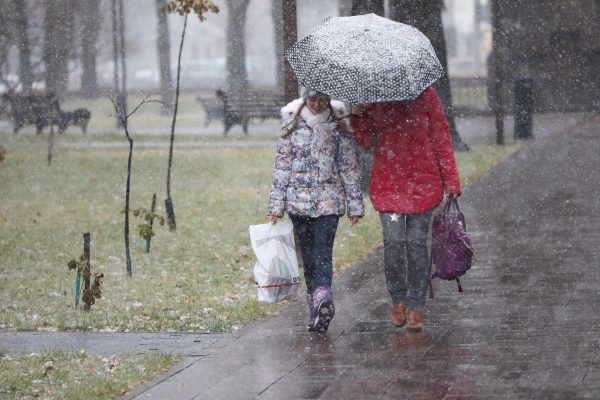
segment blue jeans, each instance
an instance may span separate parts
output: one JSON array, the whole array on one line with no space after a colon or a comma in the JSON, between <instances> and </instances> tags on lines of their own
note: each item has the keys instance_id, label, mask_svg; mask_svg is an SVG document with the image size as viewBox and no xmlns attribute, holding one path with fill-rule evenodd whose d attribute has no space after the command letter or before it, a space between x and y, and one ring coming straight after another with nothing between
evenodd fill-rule
<instances>
[{"instance_id":1,"label":"blue jeans","mask_svg":"<svg viewBox=\"0 0 600 400\"><path fill-rule=\"evenodd\" d=\"M298 237L302 253L304 274L308 294L312 294L315 289L320 286L326 286L331 287L333 270L332 259L333 246L339 220L339 216L335 215L331 215L314 218L290 215L295 230Z\"/></svg>"},{"instance_id":2,"label":"blue jeans","mask_svg":"<svg viewBox=\"0 0 600 400\"><path fill-rule=\"evenodd\" d=\"M427 241L429 226L433 210L418 214L408 214L380 213L384 242L384 256L385 272L387 288L394 304L405 304L408 310L419 311L424 309L428 285L429 259Z\"/></svg>"}]
</instances>

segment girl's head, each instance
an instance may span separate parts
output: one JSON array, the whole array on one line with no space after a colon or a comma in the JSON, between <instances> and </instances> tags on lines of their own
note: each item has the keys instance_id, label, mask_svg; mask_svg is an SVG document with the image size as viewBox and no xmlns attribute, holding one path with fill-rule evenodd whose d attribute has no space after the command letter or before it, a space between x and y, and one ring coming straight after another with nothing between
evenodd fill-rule
<instances>
[{"instance_id":1,"label":"girl's head","mask_svg":"<svg viewBox=\"0 0 600 400\"><path fill-rule=\"evenodd\" d=\"M326 94L313 89L302 88L302 97L306 105L310 111L314 114L319 114L329 108L330 102L330 97Z\"/></svg>"}]
</instances>

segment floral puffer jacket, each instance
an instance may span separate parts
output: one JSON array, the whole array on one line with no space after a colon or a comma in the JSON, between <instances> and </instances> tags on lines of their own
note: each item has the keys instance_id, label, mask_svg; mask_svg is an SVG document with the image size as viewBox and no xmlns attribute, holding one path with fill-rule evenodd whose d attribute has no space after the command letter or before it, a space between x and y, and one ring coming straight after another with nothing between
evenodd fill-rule
<instances>
[{"instance_id":1,"label":"floral puffer jacket","mask_svg":"<svg viewBox=\"0 0 600 400\"><path fill-rule=\"evenodd\" d=\"M268 214L282 218L284 211L292 215L308 217L317 217L329 215L344 215L347 207L349 217L364 215L364 207L359 180L360 175L357 162L352 135L341 131L333 125L328 125L330 129L317 131L309 126L302 116L296 126L290 133L284 131L278 142L272 178L272 188L269 201ZM286 114L286 109L297 107L302 103L297 100L282 109L285 127L289 122L291 115ZM318 139L313 135L322 135Z\"/></svg>"}]
</instances>

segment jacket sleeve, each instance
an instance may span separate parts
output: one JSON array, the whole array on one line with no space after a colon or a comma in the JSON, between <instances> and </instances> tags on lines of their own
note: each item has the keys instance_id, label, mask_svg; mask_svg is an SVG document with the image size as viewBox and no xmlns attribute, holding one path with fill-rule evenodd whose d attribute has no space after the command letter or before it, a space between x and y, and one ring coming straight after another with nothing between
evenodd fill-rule
<instances>
[{"instance_id":1,"label":"jacket sleeve","mask_svg":"<svg viewBox=\"0 0 600 400\"><path fill-rule=\"evenodd\" d=\"M280 137L277 147L272 177L272 186L269 200L268 211L268 215L282 217L285 209L286 194L291 172L292 159L291 142L291 134Z\"/></svg>"},{"instance_id":2,"label":"jacket sleeve","mask_svg":"<svg viewBox=\"0 0 600 400\"><path fill-rule=\"evenodd\" d=\"M365 112L363 116L359 116L353 115L351 119L353 132L356 143L367 150L371 149L374 143L373 138L374 133L375 135L375 127L374 122L368 111L368 107L367 106Z\"/></svg>"},{"instance_id":3,"label":"jacket sleeve","mask_svg":"<svg viewBox=\"0 0 600 400\"><path fill-rule=\"evenodd\" d=\"M348 217L358 216L362 217L365 213L361 187L360 186L360 172L352 138L348 133L339 133L338 164L338 169L345 191L347 203L347 211Z\"/></svg>"},{"instance_id":4,"label":"jacket sleeve","mask_svg":"<svg viewBox=\"0 0 600 400\"><path fill-rule=\"evenodd\" d=\"M445 193L461 194L460 180L456 165L448 124L443 106L437 92L431 87L428 102L429 107L428 114L430 123L429 130L429 135L433 145L433 148L442 179Z\"/></svg>"}]
</instances>

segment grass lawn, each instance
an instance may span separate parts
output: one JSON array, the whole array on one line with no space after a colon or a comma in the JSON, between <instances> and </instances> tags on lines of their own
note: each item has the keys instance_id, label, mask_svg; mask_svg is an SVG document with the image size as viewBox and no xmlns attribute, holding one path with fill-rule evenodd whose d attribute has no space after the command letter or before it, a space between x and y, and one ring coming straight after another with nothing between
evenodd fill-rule
<instances>
[{"instance_id":1,"label":"grass lawn","mask_svg":"<svg viewBox=\"0 0 600 400\"><path fill-rule=\"evenodd\" d=\"M116 121L114 107L110 100L107 96L101 96L96 99L87 99L79 97L67 98L61 102L61 109L68 110L84 107L90 110L92 116L88 129L114 129ZM170 128L172 121L172 115L161 115L160 110L161 104L154 102L145 104L133 115L130 121L130 127L134 129L142 127L161 127ZM204 126L204 110L201 104L195 100L195 95L183 93L179 96L177 127L185 127ZM128 95L128 111L132 110L147 96L139 94ZM155 94L151 94L148 99L156 100L160 100L160 96ZM80 132L79 128L70 128L74 132Z\"/></svg>"},{"instance_id":2,"label":"grass lawn","mask_svg":"<svg viewBox=\"0 0 600 400\"><path fill-rule=\"evenodd\" d=\"M128 278L125 269L123 222L124 195L127 152L123 150L67 150L58 146L51 167L46 162L46 137L0 135L0 144L8 144L4 161L0 165L0 330L48 330L228 332L278 310L281 305L267 306L256 301L252 270L255 261L248 235L248 225L266 222L265 213L274 149L175 149L172 192L178 227L177 232L169 232L166 226L156 226L150 254L145 254L145 241L136 234L137 219L131 217L133 276ZM27 355L5 353L0 350L0 398L22 398L101 399L119 396L172 366L180 358L166 355L95 357L78 353L55 351ZM167 150L134 150L131 207L149 208L152 194L156 193L159 200L158 212L164 214ZM377 215L367 200L367 216L356 226L351 228L344 217L340 223L334 251L335 272L342 270L382 243ZM67 262L82 255L82 232L91 232L92 271L104 273L103 295L88 313L74 307L75 272L67 270ZM471 146L471 152L455 154L463 184L467 184L512 153L517 146ZM206 137L207 141L234 139Z\"/></svg>"},{"instance_id":3,"label":"grass lawn","mask_svg":"<svg viewBox=\"0 0 600 400\"><path fill-rule=\"evenodd\" d=\"M78 353L57 351L28 354L8 354L0 351L0 399L32 399L36 398L51 399L101 399L114 398L125 394L145 381L162 372L166 372L179 358L175 356L157 354L144 356L116 356L106 357L92 356L82 352Z\"/></svg>"},{"instance_id":4,"label":"grass lawn","mask_svg":"<svg viewBox=\"0 0 600 400\"><path fill-rule=\"evenodd\" d=\"M277 310L279 306L263 305L256 300L252 271L255 260L249 241L248 225L266 222L265 214L274 149L176 149L172 177L172 195L179 229L171 233L166 226L157 226L150 254L145 254L145 241L138 236L136 227L141 221L131 217L133 277L127 277L125 266L123 215L127 152L123 150L69 150L58 148L52 166L47 166L45 138L11 146L0 166L0 305L0 330L172 331L193 332L219 332L230 331ZM152 194L156 193L159 200L158 212L164 214L165 184L167 161L167 150L134 150L133 163L131 208L149 208ZM351 229L345 217L341 221L334 251L335 270L339 271L361 258L382 242L377 215L369 204L366 218ZM67 268L68 261L82 255L82 232L91 232L92 271L104 273L103 296L88 313L74 308L75 273ZM463 185L467 184L516 149L512 146L491 146L472 146L472 152L456 154Z\"/></svg>"}]
</instances>

